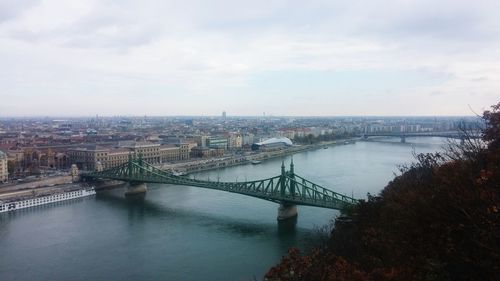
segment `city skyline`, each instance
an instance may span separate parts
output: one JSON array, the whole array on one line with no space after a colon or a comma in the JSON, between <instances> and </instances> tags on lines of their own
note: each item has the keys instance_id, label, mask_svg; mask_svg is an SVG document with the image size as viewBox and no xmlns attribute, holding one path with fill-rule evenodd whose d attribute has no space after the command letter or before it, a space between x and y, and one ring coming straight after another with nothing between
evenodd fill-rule
<instances>
[{"instance_id":1,"label":"city skyline","mask_svg":"<svg viewBox=\"0 0 500 281\"><path fill-rule=\"evenodd\" d=\"M497 102L500 91L500 23L496 15L500 5L497 1L477 1L473 4L468 1L372 1L361 4L338 1L312 1L305 5L298 1L259 1L255 2L217 1L208 4L203 1L172 2L158 1L71 1L32 1L0 2L0 84L0 117L17 116L220 116L224 110L230 116L287 116L466 116L481 112Z\"/></svg>"},{"instance_id":2,"label":"city skyline","mask_svg":"<svg viewBox=\"0 0 500 281\"><path fill-rule=\"evenodd\" d=\"M0 120L18 119L21 120L25 119L42 120L47 118L55 120L52 121L64 121L76 119L76 120L83 119L81 120L98 118L109 119L135 119L150 118L154 119L158 118L173 119L211 119L215 120L218 119L223 120L224 118L219 115L146 115L148 114L140 115L125 114L113 115L86 115L81 115L6 115L4 116L0 115ZM458 118L471 119L480 119L481 115L231 115L227 114L226 119L258 119L273 118L308 119L333 119L352 118L359 119L382 118L404 118L409 119L428 118L426 119L433 118L444 119L449 118L454 119Z\"/></svg>"}]
</instances>

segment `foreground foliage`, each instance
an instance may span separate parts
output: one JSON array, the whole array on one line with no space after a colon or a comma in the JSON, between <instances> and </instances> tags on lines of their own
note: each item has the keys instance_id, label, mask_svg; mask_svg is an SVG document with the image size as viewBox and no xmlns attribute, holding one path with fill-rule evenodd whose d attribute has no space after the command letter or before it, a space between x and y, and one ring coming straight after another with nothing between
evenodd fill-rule
<instances>
[{"instance_id":1,"label":"foreground foliage","mask_svg":"<svg viewBox=\"0 0 500 281\"><path fill-rule=\"evenodd\" d=\"M326 245L309 255L301 255L295 248L266 274L266 280L455 280L498 280L500 273L500 103L484 114L485 128L483 132L483 141L475 142L469 139L463 146L453 145L444 153L419 155L415 164L402 168L402 172L377 196L372 196L352 210L353 222L337 222Z\"/></svg>"}]
</instances>

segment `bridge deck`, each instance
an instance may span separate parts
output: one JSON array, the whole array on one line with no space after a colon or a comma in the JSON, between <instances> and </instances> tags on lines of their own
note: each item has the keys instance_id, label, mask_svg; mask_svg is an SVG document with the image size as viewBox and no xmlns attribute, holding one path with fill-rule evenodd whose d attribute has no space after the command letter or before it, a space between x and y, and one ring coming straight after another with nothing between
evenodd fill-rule
<instances>
[{"instance_id":1,"label":"bridge deck","mask_svg":"<svg viewBox=\"0 0 500 281\"><path fill-rule=\"evenodd\" d=\"M270 178L252 181L238 182L204 181L175 175L157 168L144 162L140 159L131 159L128 163L105 171L85 173L80 176L85 180L100 179L110 179L130 182L157 183L182 185L199 187L241 194L283 204L304 205L333 209L340 209L357 203L357 200L351 197L337 193L314 183L294 174L293 169L293 162L291 165L291 170L287 172L282 165L282 174Z\"/></svg>"}]
</instances>

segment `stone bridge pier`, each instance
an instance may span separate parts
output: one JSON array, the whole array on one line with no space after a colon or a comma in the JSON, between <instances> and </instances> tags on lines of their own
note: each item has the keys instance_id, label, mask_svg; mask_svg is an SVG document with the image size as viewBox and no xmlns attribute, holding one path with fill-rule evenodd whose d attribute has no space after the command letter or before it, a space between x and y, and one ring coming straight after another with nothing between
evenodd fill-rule
<instances>
[{"instance_id":1,"label":"stone bridge pier","mask_svg":"<svg viewBox=\"0 0 500 281\"><path fill-rule=\"evenodd\" d=\"M127 186L127 191L126 189L125 194L126 196L130 195L143 194L147 191L147 187L146 183L134 182L129 182Z\"/></svg>"},{"instance_id":2,"label":"stone bridge pier","mask_svg":"<svg viewBox=\"0 0 500 281\"><path fill-rule=\"evenodd\" d=\"M197 187L240 194L254 197L280 204L277 213L277 220L281 221L297 219L298 215L297 205L304 205L338 210L357 204L357 200L348 196L335 192L295 174L293 162L290 163L290 168L287 172L283 161L281 167L281 174L268 178L251 181L237 182L206 181L177 176L149 164L131 156L128 162L116 167L105 170L84 173L80 175L82 180L95 181L111 180L126 183L125 196L132 198L143 198L147 191L147 183L164 184L171 184Z\"/></svg>"},{"instance_id":3,"label":"stone bridge pier","mask_svg":"<svg viewBox=\"0 0 500 281\"><path fill-rule=\"evenodd\" d=\"M286 220L292 218L296 218L298 215L298 211L297 206L293 204L281 203L278 209L278 214L277 218L279 221Z\"/></svg>"}]
</instances>

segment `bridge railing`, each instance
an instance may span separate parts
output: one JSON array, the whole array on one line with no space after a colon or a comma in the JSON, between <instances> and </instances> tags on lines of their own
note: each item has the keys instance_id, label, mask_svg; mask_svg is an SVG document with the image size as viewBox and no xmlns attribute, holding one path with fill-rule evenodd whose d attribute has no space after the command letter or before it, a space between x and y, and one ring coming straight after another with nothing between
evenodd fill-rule
<instances>
[{"instance_id":1,"label":"bridge railing","mask_svg":"<svg viewBox=\"0 0 500 281\"><path fill-rule=\"evenodd\" d=\"M315 200L321 200L334 202L335 201L339 201L344 202L350 204L355 204L359 201L352 197L339 193L335 192L320 185L314 183L304 178L294 174L294 178L289 179L296 182L301 188L295 188L296 192L301 196L311 198Z\"/></svg>"},{"instance_id":2,"label":"bridge railing","mask_svg":"<svg viewBox=\"0 0 500 281\"><path fill-rule=\"evenodd\" d=\"M351 197L335 192L301 177L290 172L283 173L277 176L269 178L251 181L237 182L230 182L202 180L179 176L157 168L152 165L140 160L133 159L127 163L118 167L103 171L84 174L83 177L98 178L106 178L134 182L151 182L194 186L243 194L275 202L285 202L338 209L343 206L357 203L358 201Z\"/></svg>"}]
</instances>

